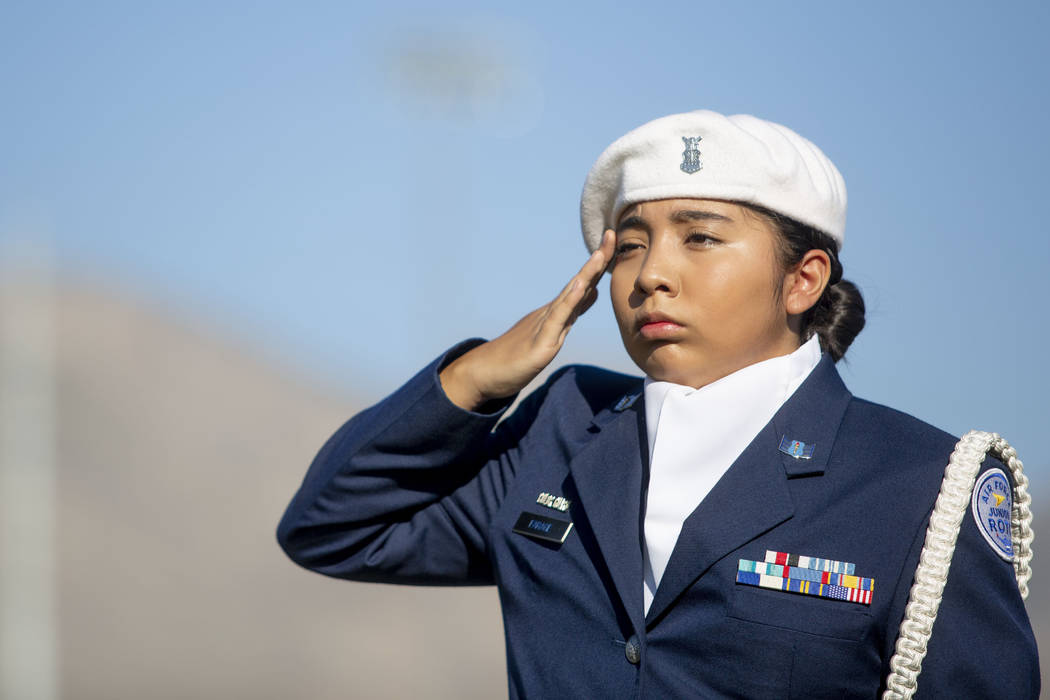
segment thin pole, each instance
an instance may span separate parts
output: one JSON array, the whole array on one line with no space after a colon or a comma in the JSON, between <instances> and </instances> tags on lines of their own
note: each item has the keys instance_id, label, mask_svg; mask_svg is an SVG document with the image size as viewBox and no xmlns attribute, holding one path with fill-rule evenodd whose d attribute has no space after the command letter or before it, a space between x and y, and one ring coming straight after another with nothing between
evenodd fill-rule
<instances>
[{"instance_id":1,"label":"thin pole","mask_svg":"<svg viewBox=\"0 0 1050 700\"><path fill-rule=\"evenodd\" d=\"M47 246L14 246L0 241L0 698L15 700L56 700L59 692L56 624L55 489L55 383L54 374L55 338L52 280Z\"/></svg>"}]
</instances>

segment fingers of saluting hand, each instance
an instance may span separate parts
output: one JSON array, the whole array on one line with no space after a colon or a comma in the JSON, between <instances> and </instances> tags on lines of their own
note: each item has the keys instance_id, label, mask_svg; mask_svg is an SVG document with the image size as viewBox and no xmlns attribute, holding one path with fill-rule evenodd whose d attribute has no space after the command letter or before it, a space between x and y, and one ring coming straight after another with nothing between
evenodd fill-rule
<instances>
[{"instance_id":1,"label":"fingers of saluting hand","mask_svg":"<svg viewBox=\"0 0 1050 700\"><path fill-rule=\"evenodd\" d=\"M606 232L599 247L553 301L532 311L502 335L465 353L446 366L440 374L441 385L451 401L462 408L473 411L487 401L508 397L521 390L551 362L559 351L574 321L593 304L597 297L596 284L612 259L615 239L611 232Z\"/></svg>"},{"instance_id":2,"label":"fingers of saluting hand","mask_svg":"<svg viewBox=\"0 0 1050 700\"><path fill-rule=\"evenodd\" d=\"M596 288L588 288L581 299L574 308L569 318L563 325L558 340L559 345L563 343L577 318L588 310L598 298L598 292Z\"/></svg>"},{"instance_id":3,"label":"fingers of saluting hand","mask_svg":"<svg viewBox=\"0 0 1050 700\"><path fill-rule=\"evenodd\" d=\"M578 317L592 305L597 297L596 285L612 259L615 237L612 231L606 231L599 248L595 250L558 296L548 305L540 334L558 338L558 345L563 341L568 330Z\"/></svg>"}]
</instances>

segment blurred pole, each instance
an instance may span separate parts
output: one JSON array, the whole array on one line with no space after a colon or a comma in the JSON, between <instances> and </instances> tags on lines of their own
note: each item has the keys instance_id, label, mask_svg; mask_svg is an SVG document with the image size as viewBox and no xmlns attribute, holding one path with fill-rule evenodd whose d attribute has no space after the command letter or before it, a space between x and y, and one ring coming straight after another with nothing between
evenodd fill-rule
<instances>
[{"instance_id":1,"label":"blurred pole","mask_svg":"<svg viewBox=\"0 0 1050 700\"><path fill-rule=\"evenodd\" d=\"M55 598L56 580L55 529L55 384L54 377L55 337L51 261L47 245L12 243L0 239L0 697L9 700L56 700L59 692Z\"/></svg>"}]
</instances>

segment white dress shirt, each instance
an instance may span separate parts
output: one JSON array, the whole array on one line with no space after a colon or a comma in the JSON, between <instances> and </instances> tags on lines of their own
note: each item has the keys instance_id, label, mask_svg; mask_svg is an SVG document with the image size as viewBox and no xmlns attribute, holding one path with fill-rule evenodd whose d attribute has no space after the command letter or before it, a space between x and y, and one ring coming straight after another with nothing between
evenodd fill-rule
<instances>
[{"instance_id":1,"label":"white dress shirt","mask_svg":"<svg viewBox=\"0 0 1050 700\"><path fill-rule=\"evenodd\" d=\"M721 477L820 361L821 353L818 339L815 335L792 353L750 365L699 389L647 378L644 385L646 420L650 460L649 484L644 529L644 605L647 613L679 536L684 520L692 513Z\"/></svg>"}]
</instances>

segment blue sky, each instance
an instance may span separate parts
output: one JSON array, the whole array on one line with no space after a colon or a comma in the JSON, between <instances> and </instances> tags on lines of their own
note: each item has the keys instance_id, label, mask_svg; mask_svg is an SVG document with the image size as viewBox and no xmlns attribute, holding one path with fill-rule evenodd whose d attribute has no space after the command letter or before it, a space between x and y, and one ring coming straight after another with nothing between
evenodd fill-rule
<instances>
[{"instance_id":1,"label":"blue sky","mask_svg":"<svg viewBox=\"0 0 1050 700\"><path fill-rule=\"evenodd\" d=\"M869 302L868 326L852 348L842 374L854 393L907 411L957 434L973 427L997 430L1013 442L1032 473L1050 472L1046 400L1050 245L1044 205L1050 183L1047 125L1050 10L1045 3L671 3L612 8L606 3L209 3L7 3L0 12L0 240L38 235L51 242L62 268L109 282L190 316L201 316L336 390L376 399L454 341L469 335L493 336L556 293L585 257L578 226L578 199L584 176L601 150L620 134L659 115L699 108L746 112L786 124L820 145L845 175L850 201L843 263ZM576 327L559 362L587 362L630 370L605 297Z\"/></svg>"}]
</instances>

